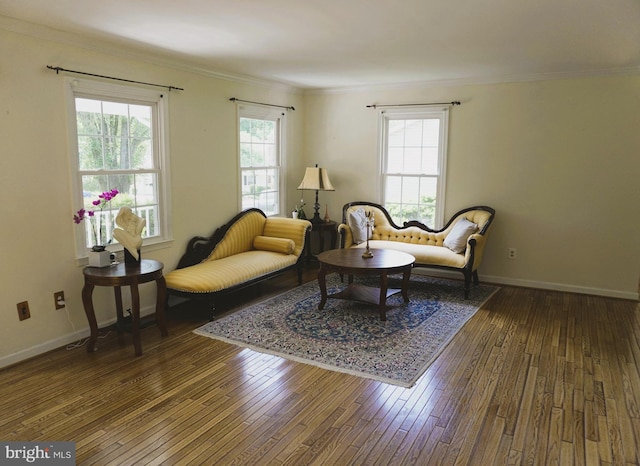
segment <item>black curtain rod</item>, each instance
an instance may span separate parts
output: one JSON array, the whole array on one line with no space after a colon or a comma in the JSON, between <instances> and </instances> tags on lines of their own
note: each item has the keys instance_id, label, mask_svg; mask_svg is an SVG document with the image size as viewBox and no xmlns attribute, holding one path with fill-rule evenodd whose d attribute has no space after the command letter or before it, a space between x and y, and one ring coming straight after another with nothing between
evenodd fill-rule
<instances>
[{"instance_id":1,"label":"black curtain rod","mask_svg":"<svg viewBox=\"0 0 640 466\"><path fill-rule=\"evenodd\" d=\"M450 102L424 103L406 104L394 104L378 105L374 104L365 106L368 108L374 108L394 107L417 106L425 106L446 105L450 105L454 106L462 104L459 101L452 101Z\"/></svg>"},{"instance_id":2,"label":"black curtain rod","mask_svg":"<svg viewBox=\"0 0 640 466\"><path fill-rule=\"evenodd\" d=\"M101 75L78 71L66 69L59 67L55 67L47 65L47 69L55 70L57 75L61 71L65 72L78 74L96 77L114 80L132 83L165 88L169 90L178 90L182 91L185 89L181 88L172 86L156 84L138 81Z\"/></svg>"},{"instance_id":3,"label":"black curtain rod","mask_svg":"<svg viewBox=\"0 0 640 466\"><path fill-rule=\"evenodd\" d=\"M295 111L295 108L292 106L286 106L271 104L257 102L245 100L238 99L234 97L228 99L233 102L240 102L249 103L273 107L282 108Z\"/></svg>"}]
</instances>

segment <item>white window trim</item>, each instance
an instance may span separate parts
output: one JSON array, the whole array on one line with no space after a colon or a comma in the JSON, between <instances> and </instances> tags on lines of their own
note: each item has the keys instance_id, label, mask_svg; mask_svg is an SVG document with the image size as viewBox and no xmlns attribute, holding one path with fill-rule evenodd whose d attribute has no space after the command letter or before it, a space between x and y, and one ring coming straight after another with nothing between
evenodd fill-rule
<instances>
[{"instance_id":1,"label":"white window trim","mask_svg":"<svg viewBox=\"0 0 640 466\"><path fill-rule=\"evenodd\" d=\"M154 128L157 145L154 150L157 159L159 186L158 192L159 204L162 208L161 225L162 236L145 238L142 247L142 252L159 249L171 246L173 239L171 212L169 148L169 117L168 113L169 101L168 92L161 93L153 90L137 87L69 77L64 77L68 126L68 141L69 145L73 212L77 212L83 206L81 178L79 172L75 98L79 97L98 98L108 100L122 101L130 103L138 101L145 104L153 102L157 105L157 117ZM88 250L81 228L76 228L74 232L76 251L76 258L81 266L86 264ZM109 245L109 251L118 252L123 250L122 244Z\"/></svg>"},{"instance_id":2,"label":"white window trim","mask_svg":"<svg viewBox=\"0 0 640 466\"><path fill-rule=\"evenodd\" d=\"M379 131L379 140L378 145L380 182L378 184L380 187L378 194L379 203L383 205L386 189L385 183L386 177L385 171L387 152L388 128L387 121L394 119L429 118L436 118L440 119L439 136L440 140L438 156L438 164L440 171L438 174L438 188L436 194L438 200L436 204L435 220L436 224L429 227L442 228L444 224L446 180L448 133L449 107L437 107L423 106L425 107L399 108L387 108L379 110L379 119L378 123Z\"/></svg>"},{"instance_id":3,"label":"white window trim","mask_svg":"<svg viewBox=\"0 0 640 466\"><path fill-rule=\"evenodd\" d=\"M236 102L236 113L237 169L236 180L238 184L237 188L238 198L238 211L242 211L242 183L240 177L242 172L241 161L240 128L240 117L262 119L279 119L278 132L277 136L279 139L279 202L278 207L279 211L275 216L286 216L286 201L285 197L286 189L286 163L287 119L286 121L287 112L272 107L260 105L249 105L245 103Z\"/></svg>"}]
</instances>

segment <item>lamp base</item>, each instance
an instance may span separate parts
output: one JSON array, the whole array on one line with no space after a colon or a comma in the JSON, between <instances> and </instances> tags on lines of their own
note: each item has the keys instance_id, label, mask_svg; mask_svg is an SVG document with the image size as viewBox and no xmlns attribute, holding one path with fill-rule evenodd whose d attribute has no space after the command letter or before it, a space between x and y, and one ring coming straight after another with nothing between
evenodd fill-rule
<instances>
[{"instance_id":1,"label":"lamp base","mask_svg":"<svg viewBox=\"0 0 640 466\"><path fill-rule=\"evenodd\" d=\"M320 216L318 212L319 211L316 211L312 219L310 219L310 221L312 224L316 224L325 223L323 219Z\"/></svg>"},{"instance_id":2,"label":"lamp base","mask_svg":"<svg viewBox=\"0 0 640 466\"><path fill-rule=\"evenodd\" d=\"M320 206L318 198L318 192L316 189L315 194L314 212L314 216L311 220L311 223L314 224L323 223L323 221L319 213Z\"/></svg>"}]
</instances>

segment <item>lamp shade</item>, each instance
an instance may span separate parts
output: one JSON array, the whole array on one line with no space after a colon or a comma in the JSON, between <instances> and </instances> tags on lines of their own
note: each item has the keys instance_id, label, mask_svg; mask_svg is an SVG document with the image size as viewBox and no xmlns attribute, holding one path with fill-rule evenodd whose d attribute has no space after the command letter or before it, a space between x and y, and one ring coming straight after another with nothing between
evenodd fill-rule
<instances>
[{"instance_id":1,"label":"lamp shade","mask_svg":"<svg viewBox=\"0 0 640 466\"><path fill-rule=\"evenodd\" d=\"M325 168L311 167L307 167L305 173L304 177L297 189L302 190L331 191L335 190L330 181L327 170Z\"/></svg>"}]
</instances>

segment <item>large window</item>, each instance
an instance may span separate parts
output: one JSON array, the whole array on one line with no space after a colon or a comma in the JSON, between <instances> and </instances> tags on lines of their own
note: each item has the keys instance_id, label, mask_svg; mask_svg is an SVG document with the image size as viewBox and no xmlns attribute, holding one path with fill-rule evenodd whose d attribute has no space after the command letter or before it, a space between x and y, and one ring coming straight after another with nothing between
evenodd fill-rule
<instances>
[{"instance_id":1,"label":"large window","mask_svg":"<svg viewBox=\"0 0 640 466\"><path fill-rule=\"evenodd\" d=\"M170 238L168 216L168 177L166 159L166 97L157 92L139 88L74 79L68 81L69 99L69 124L71 136L74 203L77 210L81 208L95 212L77 228L77 247L78 257L86 256L86 249L98 244L107 244L114 241L112 233L118 211L123 206L130 207L134 213L146 220L146 226L142 233L145 245L160 242ZM101 193L117 190L119 194L101 209L92 204ZM102 234L95 227L96 223L102 225Z\"/></svg>"},{"instance_id":2,"label":"large window","mask_svg":"<svg viewBox=\"0 0 640 466\"><path fill-rule=\"evenodd\" d=\"M404 109L387 109L380 112L383 190L383 203L395 222L400 225L409 220L417 220L433 228L442 227L444 211L444 194L448 109L421 108L408 111Z\"/></svg>"},{"instance_id":3,"label":"large window","mask_svg":"<svg viewBox=\"0 0 640 466\"><path fill-rule=\"evenodd\" d=\"M283 178L282 174L284 155L284 112L268 108L239 105L239 156L241 196L241 210L254 207L261 209L268 216L277 215L283 212L282 202L283 184Z\"/></svg>"}]
</instances>

